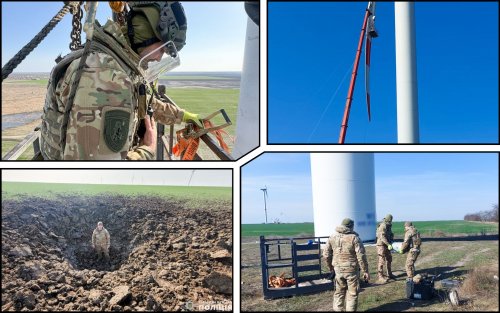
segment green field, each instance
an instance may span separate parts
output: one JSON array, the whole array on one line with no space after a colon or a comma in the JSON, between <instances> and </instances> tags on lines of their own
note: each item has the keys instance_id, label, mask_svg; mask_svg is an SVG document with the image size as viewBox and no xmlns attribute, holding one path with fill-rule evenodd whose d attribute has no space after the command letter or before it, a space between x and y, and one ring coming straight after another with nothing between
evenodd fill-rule
<instances>
[{"instance_id":1,"label":"green field","mask_svg":"<svg viewBox=\"0 0 500 313\"><path fill-rule=\"evenodd\" d=\"M167 94L175 101L178 106L191 112L196 113L203 117L224 108L233 124L225 129L229 134L234 135L236 127L235 127L239 94L239 89L227 89L193 88L173 88L168 90ZM219 124L220 120L215 120L214 123Z\"/></svg>"},{"instance_id":2,"label":"green field","mask_svg":"<svg viewBox=\"0 0 500 313\"><path fill-rule=\"evenodd\" d=\"M5 140L3 141L2 142L2 156L3 156L13 148L16 144L20 142L21 141L15 141ZM20 160L31 160L34 154L33 149L28 149L17 159Z\"/></svg>"},{"instance_id":3,"label":"green field","mask_svg":"<svg viewBox=\"0 0 500 313\"><path fill-rule=\"evenodd\" d=\"M225 203L232 202L232 188L228 187L167 186L129 185L89 184L38 183L16 182L2 182L2 200L11 199L16 199L22 196L31 196L47 198L53 198L60 194L65 195L77 195L90 196L102 194L111 194L131 196L158 196L187 202L192 205L202 205L206 203L221 202Z\"/></svg>"},{"instance_id":4,"label":"green field","mask_svg":"<svg viewBox=\"0 0 500 313\"><path fill-rule=\"evenodd\" d=\"M169 80L195 80L229 80L232 78L225 77L205 76L185 75L177 75L175 76L164 76L160 77L160 79Z\"/></svg>"},{"instance_id":5,"label":"green field","mask_svg":"<svg viewBox=\"0 0 500 313\"><path fill-rule=\"evenodd\" d=\"M492 223L486 223L463 221L458 220L454 221L420 221L414 222L415 227L418 229L422 236L432 237L437 236L457 234L469 234L494 233L498 233L498 224ZM287 236L310 235L314 233L314 223L291 223L289 224L242 224L241 229L242 237L250 237L263 235L266 236ZM396 237L402 238L404 234L404 222L394 222L392 229Z\"/></svg>"},{"instance_id":6,"label":"green field","mask_svg":"<svg viewBox=\"0 0 500 313\"><path fill-rule=\"evenodd\" d=\"M178 106L191 112L199 114L201 118L221 109L225 110L233 124L224 130L233 137L236 129L236 119L239 93L239 89L220 89L198 88L173 88L168 90L168 95L175 101ZM12 141L8 141L2 140L2 157L18 142ZM215 158L202 142L199 152L203 159ZM31 159L33 154L30 150L19 159ZM214 125L218 125L223 122L221 116L213 120ZM225 138L227 144L232 148L232 142ZM176 125L175 128L176 131L182 128L182 125ZM168 127L166 127L165 133L168 134ZM21 133L17 135L28 135Z\"/></svg>"}]
</instances>

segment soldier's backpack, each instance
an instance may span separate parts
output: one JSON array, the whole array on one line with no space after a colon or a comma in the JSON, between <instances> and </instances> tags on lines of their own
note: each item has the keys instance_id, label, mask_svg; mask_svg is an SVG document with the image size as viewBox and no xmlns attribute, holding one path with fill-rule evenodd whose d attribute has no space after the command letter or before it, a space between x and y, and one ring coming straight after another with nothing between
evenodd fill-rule
<instances>
[{"instance_id":1,"label":"soldier's backpack","mask_svg":"<svg viewBox=\"0 0 500 313\"><path fill-rule=\"evenodd\" d=\"M413 236L412 235L413 246L415 247L419 247L421 244L421 240L420 233L417 231L416 230Z\"/></svg>"}]
</instances>

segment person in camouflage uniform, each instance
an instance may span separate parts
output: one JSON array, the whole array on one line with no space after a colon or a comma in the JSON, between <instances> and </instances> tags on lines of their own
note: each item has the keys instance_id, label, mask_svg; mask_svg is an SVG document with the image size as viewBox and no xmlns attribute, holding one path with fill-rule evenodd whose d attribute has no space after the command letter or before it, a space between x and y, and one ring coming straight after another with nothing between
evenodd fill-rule
<instances>
[{"instance_id":1,"label":"person in camouflage uniform","mask_svg":"<svg viewBox=\"0 0 500 313\"><path fill-rule=\"evenodd\" d=\"M408 252L408 255L406 261L405 268L409 279L413 278L415 271L414 265L420 253L421 241L420 235L417 229L413 226L412 222L405 222L405 233L404 240L399 251L398 252L402 254Z\"/></svg>"},{"instance_id":2,"label":"person in camouflage uniform","mask_svg":"<svg viewBox=\"0 0 500 313\"><path fill-rule=\"evenodd\" d=\"M164 53L170 53L164 48L160 49L165 40L173 41L178 51L184 46L187 27L184 11L179 2L165 2L143 1L136 4L129 2L130 10L127 25L122 27L116 22L109 20L103 27L95 21L93 40L78 85L73 86L77 70L83 54L83 49L77 50L60 59L51 73L42 117L41 136L41 152L44 159L55 160L115 160L119 159L142 160L150 160L155 158L156 138L155 120L166 125L176 124L190 120L198 122L198 115L190 113L163 99L158 99L145 79L146 69L138 62L149 53L158 48L157 52L146 58L143 64L154 60L159 61ZM75 87L76 92L71 110L67 108L69 97ZM139 125L143 118L146 131L142 138L138 134ZM159 30L160 22L167 21L169 34ZM146 115L146 103L154 110L153 119ZM140 85L146 86L146 96L140 96ZM163 8L170 10L160 18L160 12L164 13Z\"/></svg>"},{"instance_id":3,"label":"person in camouflage uniform","mask_svg":"<svg viewBox=\"0 0 500 313\"><path fill-rule=\"evenodd\" d=\"M357 233L353 231L354 224L353 220L347 218L343 220L342 225L336 228L337 234L333 234L328 240L324 249L323 254L330 269L335 271L335 282L336 286L334 294L333 307L333 311L356 311L358 299L359 279L359 270L363 270L363 277L366 282L370 279L367 260L364 247Z\"/></svg>"},{"instance_id":4,"label":"person in camouflage uniform","mask_svg":"<svg viewBox=\"0 0 500 313\"><path fill-rule=\"evenodd\" d=\"M98 258L98 261L101 261L103 254L107 262L111 258L109 257L110 237L109 233L103 226L103 222L98 222L96 229L94 229L92 236L92 248L96 250Z\"/></svg>"},{"instance_id":5,"label":"person in camouflage uniform","mask_svg":"<svg viewBox=\"0 0 500 313\"><path fill-rule=\"evenodd\" d=\"M392 220L393 218L391 214L388 214L383 220L381 224L378 226L376 234L377 239L376 243L378 259L377 272L379 282L386 282L390 279L395 279L395 277L392 273L391 267L392 261L392 256L390 250L392 250L393 237L394 237L392 230ZM383 271L384 265L386 265L387 273L387 277L385 277Z\"/></svg>"}]
</instances>

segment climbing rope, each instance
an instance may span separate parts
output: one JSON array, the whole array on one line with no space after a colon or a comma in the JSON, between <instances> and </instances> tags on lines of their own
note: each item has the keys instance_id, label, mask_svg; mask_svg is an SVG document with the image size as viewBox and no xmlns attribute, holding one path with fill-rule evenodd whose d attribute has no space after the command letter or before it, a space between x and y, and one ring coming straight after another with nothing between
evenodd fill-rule
<instances>
[{"instance_id":1,"label":"climbing rope","mask_svg":"<svg viewBox=\"0 0 500 313\"><path fill-rule=\"evenodd\" d=\"M2 69L2 81L9 76L12 72L38 45L50 32L69 11L80 3L75 1L67 2L66 0L64 7L45 25L43 29L8 62Z\"/></svg>"}]
</instances>

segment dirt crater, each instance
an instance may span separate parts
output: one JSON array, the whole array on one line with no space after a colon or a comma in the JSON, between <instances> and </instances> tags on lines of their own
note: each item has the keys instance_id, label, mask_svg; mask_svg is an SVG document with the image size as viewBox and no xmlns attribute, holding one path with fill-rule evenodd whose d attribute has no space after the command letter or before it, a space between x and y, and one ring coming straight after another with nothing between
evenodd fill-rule
<instances>
[{"instance_id":1,"label":"dirt crater","mask_svg":"<svg viewBox=\"0 0 500 313\"><path fill-rule=\"evenodd\" d=\"M2 201L2 310L111 310L116 311L141 310L180 310L194 306L215 303L224 303L231 306L232 284L232 215L231 203L214 203L203 208L186 208L181 203L156 197L138 198L119 196L70 197L60 196L53 200L37 198L24 198L17 201ZM91 234L98 221L103 222L111 237L110 264L99 262L91 246Z\"/></svg>"}]
</instances>

